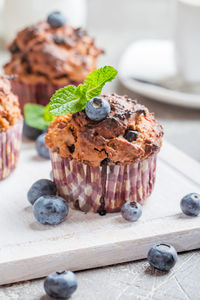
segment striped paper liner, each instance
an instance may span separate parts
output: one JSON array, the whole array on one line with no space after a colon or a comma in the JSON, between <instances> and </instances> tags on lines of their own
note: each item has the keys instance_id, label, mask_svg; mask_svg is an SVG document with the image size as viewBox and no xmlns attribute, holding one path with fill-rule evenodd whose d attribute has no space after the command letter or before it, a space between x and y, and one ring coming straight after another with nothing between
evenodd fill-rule
<instances>
[{"instance_id":1,"label":"striped paper liner","mask_svg":"<svg viewBox=\"0 0 200 300\"><path fill-rule=\"evenodd\" d=\"M107 212L118 212L125 201L136 201L142 204L150 195L154 187L156 168L156 164L157 156L155 155L150 158L132 164L94 167L78 162L64 158L62 158L55 152L50 152L53 176L55 182L60 196L64 197L72 208L77 208L85 212L100 212L105 210Z\"/></svg>"},{"instance_id":2,"label":"striped paper liner","mask_svg":"<svg viewBox=\"0 0 200 300\"><path fill-rule=\"evenodd\" d=\"M0 132L0 180L1 180L7 177L15 168L17 164L19 155L21 142L22 132L23 119L20 120L20 121L13 126L8 130L4 132Z\"/></svg>"},{"instance_id":3,"label":"striped paper liner","mask_svg":"<svg viewBox=\"0 0 200 300\"><path fill-rule=\"evenodd\" d=\"M34 103L42 105L47 105L49 102L51 97L55 92L57 90L65 86L63 85L57 85L40 83L34 84L28 84L14 80L11 80L12 89L13 93L14 93L19 96L20 107L23 113L23 108L25 104L30 103ZM78 85L79 83L74 82L73 85Z\"/></svg>"}]
</instances>

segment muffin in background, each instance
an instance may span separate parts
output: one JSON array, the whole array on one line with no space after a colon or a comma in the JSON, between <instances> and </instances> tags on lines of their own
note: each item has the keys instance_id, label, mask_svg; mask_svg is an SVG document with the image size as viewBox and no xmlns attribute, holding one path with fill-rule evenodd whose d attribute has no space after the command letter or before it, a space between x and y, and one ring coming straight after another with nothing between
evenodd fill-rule
<instances>
[{"instance_id":1,"label":"muffin in background","mask_svg":"<svg viewBox=\"0 0 200 300\"><path fill-rule=\"evenodd\" d=\"M1 76L0 77L0 180L6 178L15 168L17 164L18 160L21 142L22 130L22 123L23 123L19 106L18 97L11 92L11 86L9 80Z\"/></svg>"},{"instance_id":2,"label":"muffin in background","mask_svg":"<svg viewBox=\"0 0 200 300\"><path fill-rule=\"evenodd\" d=\"M116 212L120 210L125 201L135 201L143 204L152 192L155 180L157 154L162 144L163 129L152 113L150 113L146 107L125 96L103 94L102 97L110 104L110 112L102 121L92 121L86 114L85 110L72 114L57 116L50 125L46 137L46 145L49 147L52 164L53 177L60 195L64 197L71 207L80 209L85 212L98 212L102 215L108 212Z\"/></svg>"},{"instance_id":3,"label":"muffin in background","mask_svg":"<svg viewBox=\"0 0 200 300\"><path fill-rule=\"evenodd\" d=\"M11 60L4 66L4 70L7 75L16 75L11 81L13 90L19 97L20 105L22 110L25 103L34 103L46 105L54 92L60 88L71 84L76 85L83 82L89 73L95 69L98 57L103 51L97 48L94 43L94 39L88 36L85 30L78 28L74 28L67 24L65 17L60 13L56 12L49 15L47 21L43 21L28 27L18 33L16 37L8 48L11 54Z\"/></svg>"}]
</instances>

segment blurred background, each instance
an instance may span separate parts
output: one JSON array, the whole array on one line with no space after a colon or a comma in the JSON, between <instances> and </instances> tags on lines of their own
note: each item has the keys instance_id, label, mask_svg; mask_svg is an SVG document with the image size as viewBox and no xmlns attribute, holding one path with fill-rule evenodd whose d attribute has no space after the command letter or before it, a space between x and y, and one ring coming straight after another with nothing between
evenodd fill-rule
<instances>
[{"instance_id":1,"label":"blurred background","mask_svg":"<svg viewBox=\"0 0 200 300\"><path fill-rule=\"evenodd\" d=\"M121 57L129 45L133 42L142 39L165 39L174 40L176 16L175 14L176 0L126 0L122 1L116 0L103 0L99 1L95 0L66 0L62 1L38 0L5 0L4 6L4 10L1 10L0 25L1 42L0 43L0 60L1 66L8 58L8 54L5 50L5 42L11 39L12 35L16 31L29 23L33 23L40 19L44 19L49 12L63 8L65 11L69 21L75 26L85 26L91 36L95 37L97 45L105 50L105 54L100 57L99 65L111 65L118 68ZM164 127L165 135L165 139L170 142L195 159L200 161L200 104L198 108L186 108L176 105L172 105L148 99L129 89L117 79L105 88L105 92L116 92L120 94L126 94L133 98L137 98L141 102L147 106L149 110L155 112L156 117L160 120ZM21 9L20 3L22 3L24 10ZM4 1L0 0L1 7Z\"/></svg>"}]
</instances>

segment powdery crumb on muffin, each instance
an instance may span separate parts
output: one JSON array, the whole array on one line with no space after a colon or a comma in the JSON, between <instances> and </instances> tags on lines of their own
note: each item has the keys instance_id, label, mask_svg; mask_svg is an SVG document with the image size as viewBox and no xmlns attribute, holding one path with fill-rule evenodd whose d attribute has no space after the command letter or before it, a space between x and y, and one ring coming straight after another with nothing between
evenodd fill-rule
<instances>
[{"instance_id":1,"label":"powdery crumb on muffin","mask_svg":"<svg viewBox=\"0 0 200 300\"><path fill-rule=\"evenodd\" d=\"M115 94L109 95L104 94L103 96L110 103L111 109L110 114L103 120L99 122L92 121L88 119L84 111L71 115L59 116L50 124L48 132L46 136L46 145L50 148L52 152L56 152L60 157L74 159L78 162L86 163L91 166L100 166L105 162L109 165L117 164L121 165L133 163L150 157L159 151L162 144L163 129L152 113L150 113L146 107L137 103L137 101L131 99L126 96L120 96ZM130 142L124 137L126 130L132 130L137 131L138 136L135 141Z\"/></svg>"},{"instance_id":2,"label":"powdery crumb on muffin","mask_svg":"<svg viewBox=\"0 0 200 300\"><path fill-rule=\"evenodd\" d=\"M4 66L5 73L9 75L16 74L19 76L15 79L21 82L33 84L38 83L49 83L57 85L66 85L71 83L82 82L90 72L96 69L97 58L103 51L97 48L94 43L94 39L88 36L86 32L80 28L75 29L68 24L58 28L52 28L48 23L43 21L28 27L18 33L16 37L8 48L12 55L11 61Z\"/></svg>"},{"instance_id":3,"label":"powdery crumb on muffin","mask_svg":"<svg viewBox=\"0 0 200 300\"><path fill-rule=\"evenodd\" d=\"M7 130L12 126L14 125L20 120L21 116L18 99L18 97L11 92L11 86L9 80L5 78L2 76L0 76L0 132L6 131Z\"/></svg>"}]
</instances>

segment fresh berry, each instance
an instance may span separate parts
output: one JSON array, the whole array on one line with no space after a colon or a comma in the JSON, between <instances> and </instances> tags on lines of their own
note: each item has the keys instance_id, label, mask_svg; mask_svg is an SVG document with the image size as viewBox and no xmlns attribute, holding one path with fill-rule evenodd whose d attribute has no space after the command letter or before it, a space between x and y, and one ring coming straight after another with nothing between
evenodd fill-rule
<instances>
[{"instance_id":1,"label":"fresh berry","mask_svg":"<svg viewBox=\"0 0 200 300\"><path fill-rule=\"evenodd\" d=\"M142 213L142 208L140 204L136 202L132 201L133 202L125 202L122 207L121 210L122 217L128 221L129 221L133 222L138 220L141 217Z\"/></svg>"},{"instance_id":2,"label":"fresh berry","mask_svg":"<svg viewBox=\"0 0 200 300\"><path fill-rule=\"evenodd\" d=\"M35 202L39 197L47 195L47 196L52 195L50 196L55 196L57 191L55 183L53 181L46 179L41 179L37 181L32 185L27 194L28 201L33 205Z\"/></svg>"},{"instance_id":3,"label":"fresh berry","mask_svg":"<svg viewBox=\"0 0 200 300\"><path fill-rule=\"evenodd\" d=\"M106 118L106 117L110 112L110 105L106 99L102 97L94 97L87 102L85 109L86 114L89 119L96 121L100 121Z\"/></svg>"},{"instance_id":4,"label":"fresh berry","mask_svg":"<svg viewBox=\"0 0 200 300\"><path fill-rule=\"evenodd\" d=\"M185 215L192 216L197 216L200 212L200 194L194 193L190 193L183 197L180 204L182 210Z\"/></svg>"},{"instance_id":5,"label":"fresh berry","mask_svg":"<svg viewBox=\"0 0 200 300\"><path fill-rule=\"evenodd\" d=\"M23 128L23 135L28 138L32 140L36 140L38 136L42 134L42 130L37 129L30 126L24 121Z\"/></svg>"},{"instance_id":6,"label":"fresh berry","mask_svg":"<svg viewBox=\"0 0 200 300\"><path fill-rule=\"evenodd\" d=\"M66 22L66 17L60 12L54 12L50 14L49 13L47 20L47 21L52 28L58 28L64 26Z\"/></svg>"},{"instance_id":7,"label":"fresh berry","mask_svg":"<svg viewBox=\"0 0 200 300\"><path fill-rule=\"evenodd\" d=\"M124 138L130 142L136 141L138 137L138 132L133 130L126 130L124 136Z\"/></svg>"},{"instance_id":8,"label":"fresh berry","mask_svg":"<svg viewBox=\"0 0 200 300\"><path fill-rule=\"evenodd\" d=\"M62 198L58 196L42 196L36 200L34 204L33 209L34 215L37 221L44 225L56 225L60 223L65 219L68 214L68 206L65 200Z\"/></svg>"},{"instance_id":9,"label":"fresh berry","mask_svg":"<svg viewBox=\"0 0 200 300\"><path fill-rule=\"evenodd\" d=\"M67 299L74 293L77 288L78 283L77 282L77 278L75 274L73 272L69 271L57 271L47 276L44 282L44 287L45 291L48 295L49 296L53 298Z\"/></svg>"},{"instance_id":10,"label":"fresh berry","mask_svg":"<svg viewBox=\"0 0 200 300\"><path fill-rule=\"evenodd\" d=\"M155 245L149 250L147 258L148 261L151 266L161 271L165 271L166 272L170 270L175 264L177 260L177 253L174 247L170 245L164 244L159 244Z\"/></svg>"},{"instance_id":11,"label":"fresh berry","mask_svg":"<svg viewBox=\"0 0 200 300\"><path fill-rule=\"evenodd\" d=\"M42 157L48 159L50 159L49 149L46 147L45 142L45 137L46 133L44 133L39 136L38 137L36 140L35 145L37 153Z\"/></svg>"}]
</instances>

